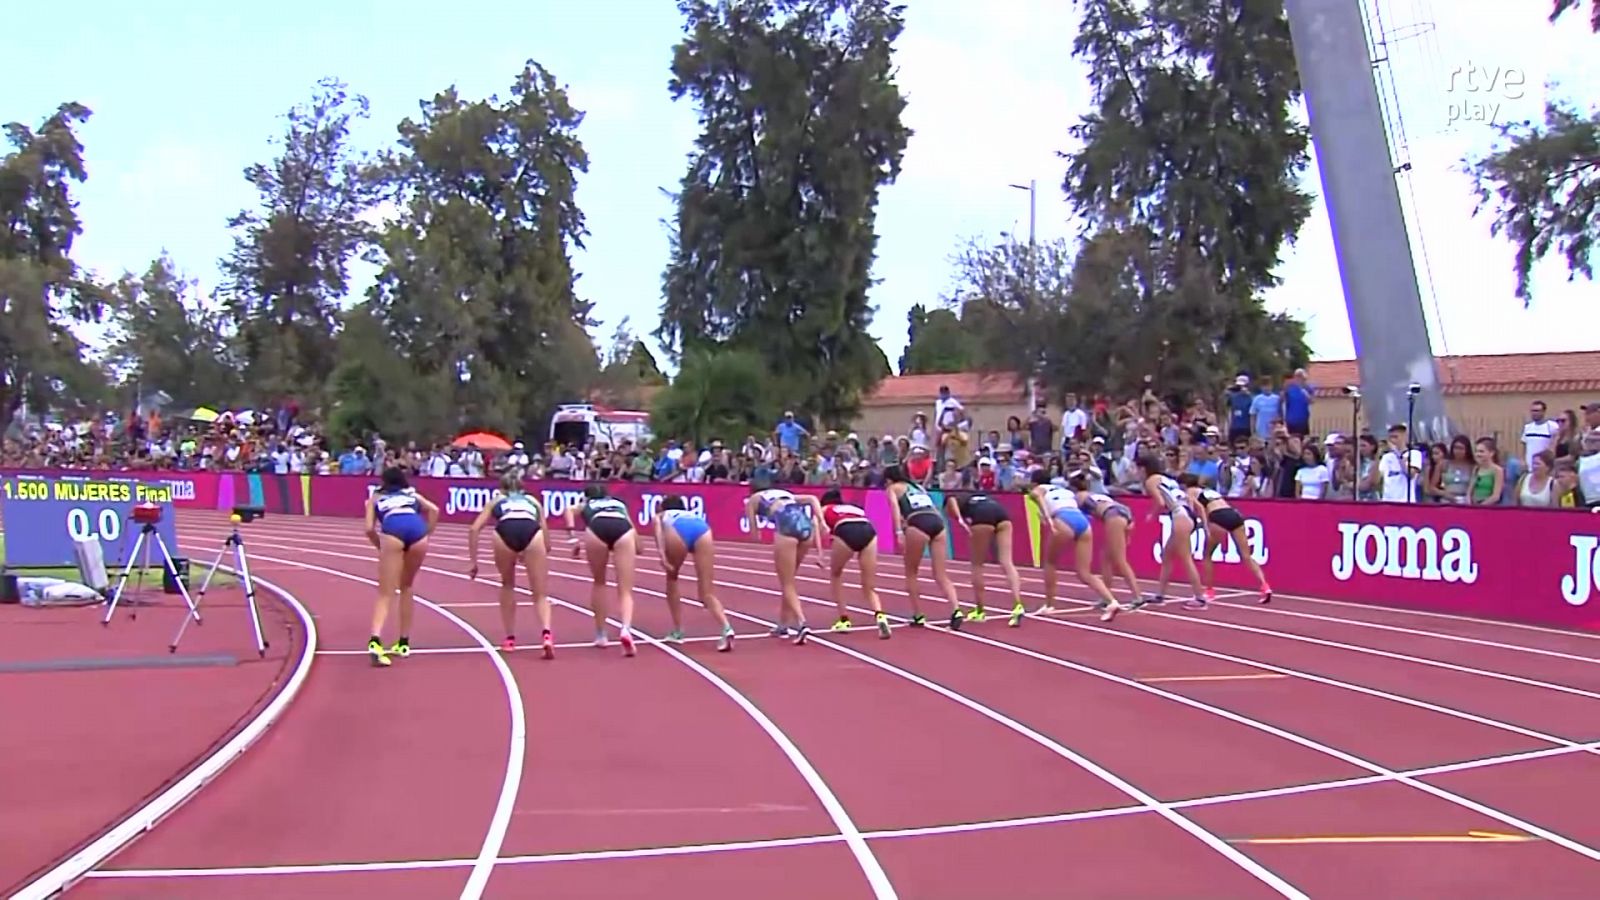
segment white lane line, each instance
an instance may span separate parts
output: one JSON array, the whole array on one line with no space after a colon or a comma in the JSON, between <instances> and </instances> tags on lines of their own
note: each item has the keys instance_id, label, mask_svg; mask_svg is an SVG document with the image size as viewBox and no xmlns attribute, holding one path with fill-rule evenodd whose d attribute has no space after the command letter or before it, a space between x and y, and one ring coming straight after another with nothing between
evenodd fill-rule
<instances>
[{"instance_id":1,"label":"white lane line","mask_svg":"<svg viewBox=\"0 0 1600 900\"><path fill-rule=\"evenodd\" d=\"M11 900L45 900L66 889L135 838L151 829L220 774L254 744L282 715L301 690L310 673L318 644L318 631L312 615L293 594L269 580L255 576L254 582L276 594L300 620L305 631L305 639L300 658L283 686L268 704L230 740L194 767L189 773L128 816L100 837L12 895ZM230 573L232 567L220 566Z\"/></svg>"},{"instance_id":2,"label":"white lane line","mask_svg":"<svg viewBox=\"0 0 1600 900\"><path fill-rule=\"evenodd\" d=\"M879 659L818 637L813 637L812 642L853 658L938 694L1009 729L1058 755L1123 793L1197 839L1283 896L1297 900L1310 900L1307 895L1230 844L1175 811L1171 807L1085 757L1021 723L929 680ZM770 627L773 622L729 609L728 617ZM304 552L366 562L367 558L330 551L307 548ZM424 565L422 571L467 581L467 576ZM664 651L703 671L699 664L668 646L661 646ZM635 592L660 597L664 594L635 586ZM550 575L580 580L579 576L551 570ZM744 698L728 686L737 703ZM561 600L553 600L559 604L587 612ZM697 601L683 598L685 604L700 606ZM717 678L706 670L707 677ZM760 714L751 706L752 714ZM518 593L528 593L519 587Z\"/></svg>"},{"instance_id":3,"label":"white lane line","mask_svg":"<svg viewBox=\"0 0 1600 900\"><path fill-rule=\"evenodd\" d=\"M461 896L465 900L476 900L482 896L498 859L513 814L523 772L526 752L526 721L524 704L520 687L508 665L487 637L453 612L414 593L415 601L458 627L479 645L477 652L487 655L502 681L508 705L510 731L506 767L499 795L478 855ZM304 562L251 554L262 561L294 566L301 570L340 578L377 588L377 581L349 573Z\"/></svg>"},{"instance_id":4,"label":"white lane line","mask_svg":"<svg viewBox=\"0 0 1600 900\"><path fill-rule=\"evenodd\" d=\"M781 750L818 799L855 857L878 900L896 900L897 895L881 865L839 800L809 760L780 728L745 696L716 674L672 646L651 638L650 642L711 684L743 710ZM494 866L514 804L516 787L513 783L509 792L502 791L502 806L496 808L496 822L500 823L502 810L505 817L497 835L492 856L479 855L483 870L482 884L486 884L489 872ZM490 643L453 613L429 602L430 607L476 634L511 684L516 684L509 669ZM263 560L292 565L369 584L370 580L344 572L297 561L258 556ZM468 576L424 566L423 571L467 581ZM589 610L552 596L552 604L587 614ZM371 559L326 551L307 551L364 562ZM519 691L515 721L521 723L523 717ZM620 628L620 621L607 619L612 626ZM477 893L469 896L481 897L481 883ZM521 774L519 753L518 780Z\"/></svg>"}]
</instances>

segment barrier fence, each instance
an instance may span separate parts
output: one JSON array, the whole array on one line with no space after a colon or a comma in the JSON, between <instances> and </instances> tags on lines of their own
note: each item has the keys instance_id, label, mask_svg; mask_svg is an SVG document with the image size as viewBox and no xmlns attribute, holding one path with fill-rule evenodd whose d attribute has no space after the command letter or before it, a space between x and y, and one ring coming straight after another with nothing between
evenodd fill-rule
<instances>
[{"instance_id":1,"label":"barrier fence","mask_svg":"<svg viewBox=\"0 0 1600 900\"><path fill-rule=\"evenodd\" d=\"M1595 631L1600 627L1600 559L1600 516L1585 511L1280 500L1238 500L1233 503L1246 519L1247 543L1277 592ZM176 508L227 510L236 505L262 506L272 514L359 518L377 481L375 477L163 472L99 474L95 477L164 484ZM770 541L765 533L750 535L743 513L749 490L738 485L607 482L610 492L627 503L637 526L648 530L663 497L676 494L707 518L720 541ZM443 522L468 523L489 503L495 483L489 479L417 478L414 487L440 507ZM1017 532L1013 550L1018 565L1039 566L1047 532L1035 506L1017 494L995 494L1008 509ZM1134 497L1136 524L1128 551L1141 579L1155 579L1168 526L1164 519L1146 520L1147 501ZM879 530L881 551L897 553L887 498L882 491L845 488L844 499L864 508ZM573 482L529 482L554 525L582 498L581 485ZM1218 587L1255 588L1232 540L1214 554ZM947 529L947 542L954 558L966 559L965 533L959 528ZM6 469L0 476L70 477L73 473ZM1198 561L1203 538L1197 534L1191 551ZM797 492L820 494L819 488L792 488Z\"/></svg>"}]
</instances>

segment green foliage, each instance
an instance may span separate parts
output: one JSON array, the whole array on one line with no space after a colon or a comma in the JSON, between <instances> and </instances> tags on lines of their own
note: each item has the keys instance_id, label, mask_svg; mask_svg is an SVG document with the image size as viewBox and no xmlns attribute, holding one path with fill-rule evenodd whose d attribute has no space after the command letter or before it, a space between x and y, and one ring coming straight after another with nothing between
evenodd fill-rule
<instances>
[{"instance_id":1,"label":"green foliage","mask_svg":"<svg viewBox=\"0 0 1600 900\"><path fill-rule=\"evenodd\" d=\"M1571 10L1581 6L1583 0L1553 0L1553 7L1549 21L1554 22ZM1590 0L1591 11L1590 18L1591 29L1600 34L1600 0Z\"/></svg>"},{"instance_id":2,"label":"green foliage","mask_svg":"<svg viewBox=\"0 0 1600 900\"><path fill-rule=\"evenodd\" d=\"M1274 273L1282 253L1308 217L1313 203L1298 181L1308 161L1309 133L1291 114L1301 91L1282 0L1254 0L1220 5L1199 0L1079 0L1083 14L1073 52L1088 64L1094 107L1071 131L1080 146L1069 154L1064 189L1086 229L1077 252L1067 244L971 246L959 263L959 293L986 302L984 317L971 322L991 363L1039 377L1053 390L1137 392L1150 375L1167 390L1208 396L1238 367L1275 374L1307 358L1302 325L1265 311L1260 294L1279 282Z\"/></svg>"},{"instance_id":3,"label":"green foliage","mask_svg":"<svg viewBox=\"0 0 1600 900\"><path fill-rule=\"evenodd\" d=\"M785 405L762 356L753 350L733 350L715 351L697 348L684 355L678 374L671 384L656 394L651 406L651 425L653 433L688 439L700 446L714 439L737 440L748 434L765 434L771 431Z\"/></svg>"},{"instance_id":4,"label":"green foliage","mask_svg":"<svg viewBox=\"0 0 1600 900\"><path fill-rule=\"evenodd\" d=\"M674 99L690 98L698 108L701 130L676 198L677 212L672 224L673 254L663 279L665 297L658 336L676 359L696 350L725 347L755 354L790 393L775 400L837 423L848 419L888 366L867 331L873 313L867 295L876 243L874 228L878 191L896 178L910 132L900 120L906 102L893 81L892 46L904 28L902 7L879 0L680 0L686 33L674 52L670 90Z\"/></svg>"},{"instance_id":5,"label":"green foliage","mask_svg":"<svg viewBox=\"0 0 1600 900\"><path fill-rule=\"evenodd\" d=\"M366 98L349 94L343 83L328 78L319 83L310 102L290 109L276 159L246 168L243 175L259 194L257 209L240 211L228 223L235 234L233 251L222 262L224 282L219 294L238 329L245 379L257 402L272 402L290 394L318 395L333 367L338 305L348 292L348 265L370 235L363 218L377 197L364 169L365 157L350 144L351 124L367 116Z\"/></svg>"},{"instance_id":6,"label":"green foliage","mask_svg":"<svg viewBox=\"0 0 1600 900\"><path fill-rule=\"evenodd\" d=\"M65 103L36 129L14 122L3 126L8 149L0 161L0 434L5 432L24 402L41 411L60 399L75 381L87 388L95 382L82 358L82 348L70 330L70 323L97 320L103 311L104 291L81 273L72 257L73 244L83 229L71 191L88 177L76 131L91 115L89 110L78 103Z\"/></svg>"},{"instance_id":7,"label":"green foliage","mask_svg":"<svg viewBox=\"0 0 1600 900\"><path fill-rule=\"evenodd\" d=\"M908 313L908 342L899 362L899 372L903 375L948 373L967 371L979 368L982 356L980 336L963 323L956 311L950 308L936 308L930 311L921 304L915 304Z\"/></svg>"},{"instance_id":8,"label":"green foliage","mask_svg":"<svg viewBox=\"0 0 1600 900\"><path fill-rule=\"evenodd\" d=\"M399 124L400 146L376 171L401 212L378 236L376 260L383 266L371 294L369 314L381 325L386 352L403 358L408 374L401 390L420 411L411 417L417 432L435 435L476 426L516 434L541 432L554 406L585 394L598 375L598 358L586 331L590 305L577 298L569 249L581 246L586 227L575 199L576 175L587 170L587 156L575 133L583 117L550 72L530 61L514 82L507 99L466 100L451 88L422 104L420 118Z\"/></svg>"},{"instance_id":9,"label":"green foliage","mask_svg":"<svg viewBox=\"0 0 1600 900\"><path fill-rule=\"evenodd\" d=\"M1560 252L1571 278L1581 275L1593 280L1592 254L1600 232L1600 107L1584 115L1569 105L1547 104L1543 125L1526 122L1498 127L1503 143L1481 159L1466 161L1478 194L1477 214L1493 211L1492 233L1510 238L1517 248L1513 267L1517 277L1517 297L1527 303L1532 301L1532 267L1555 250Z\"/></svg>"},{"instance_id":10,"label":"green foliage","mask_svg":"<svg viewBox=\"0 0 1600 900\"><path fill-rule=\"evenodd\" d=\"M228 406L243 401L239 362L235 357L228 315L219 302L199 296L195 283L179 277L174 263L165 255L152 262L143 276L126 275L111 289L110 304L115 328L106 361L120 373L123 384L168 393L177 407Z\"/></svg>"}]
</instances>

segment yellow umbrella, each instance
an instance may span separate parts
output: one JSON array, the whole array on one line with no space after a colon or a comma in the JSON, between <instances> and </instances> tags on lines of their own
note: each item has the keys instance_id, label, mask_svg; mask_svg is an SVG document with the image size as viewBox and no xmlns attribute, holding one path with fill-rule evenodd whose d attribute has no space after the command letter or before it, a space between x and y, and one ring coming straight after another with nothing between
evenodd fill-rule
<instances>
[{"instance_id":1,"label":"yellow umbrella","mask_svg":"<svg viewBox=\"0 0 1600 900\"><path fill-rule=\"evenodd\" d=\"M206 407L197 407L189 416L190 420L206 423L214 422L220 417L216 411Z\"/></svg>"}]
</instances>

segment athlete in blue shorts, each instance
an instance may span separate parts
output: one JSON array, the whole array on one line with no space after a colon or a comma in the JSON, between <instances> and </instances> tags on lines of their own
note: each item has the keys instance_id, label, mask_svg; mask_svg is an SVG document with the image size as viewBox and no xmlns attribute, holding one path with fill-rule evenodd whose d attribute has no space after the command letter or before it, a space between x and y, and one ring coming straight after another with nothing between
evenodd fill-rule
<instances>
[{"instance_id":1,"label":"athlete in blue shorts","mask_svg":"<svg viewBox=\"0 0 1600 900\"><path fill-rule=\"evenodd\" d=\"M366 531L369 539L378 552L378 594L374 609L368 652L374 666L391 666L390 654L409 656L409 634L414 614L413 582L426 557L428 539L438 522L439 508L411 488L404 470L398 467L384 469L379 489L369 497L365 512ZM391 608L398 603L399 637L396 644L386 650L381 639L381 633Z\"/></svg>"},{"instance_id":2,"label":"athlete in blue shorts","mask_svg":"<svg viewBox=\"0 0 1600 900\"><path fill-rule=\"evenodd\" d=\"M690 558L694 560L700 602L718 622L721 631L716 649L725 653L733 648L734 632L714 591L715 567L715 544L709 524L703 516L688 510L684 498L669 495L662 500L654 521L656 543L666 578L666 601L674 628L666 637L667 642L680 643L685 639L682 625L679 578L682 565Z\"/></svg>"},{"instance_id":3,"label":"athlete in blue shorts","mask_svg":"<svg viewBox=\"0 0 1600 900\"><path fill-rule=\"evenodd\" d=\"M1039 471L1033 474L1028 496L1043 512L1050 529L1043 556L1045 587L1045 601L1038 611L1041 615L1053 612L1058 583L1057 556L1059 551L1070 543L1074 548L1075 570L1080 580L1104 602L1102 621L1111 621L1123 609L1099 575L1092 571L1093 536L1089 520L1080 509L1076 494L1068 488L1052 484L1047 472Z\"/></svg>"}]
</instances>

